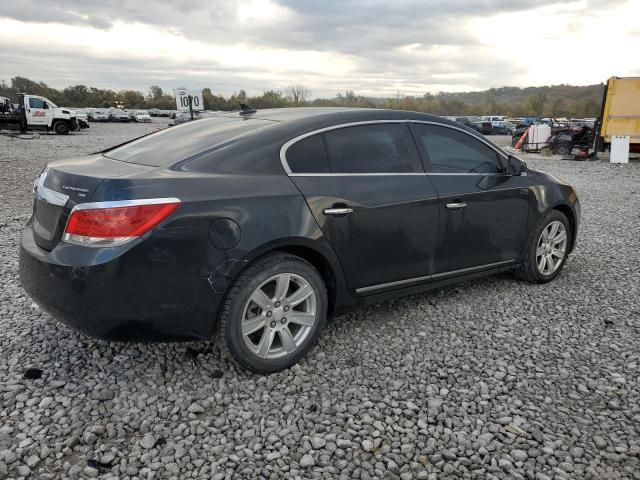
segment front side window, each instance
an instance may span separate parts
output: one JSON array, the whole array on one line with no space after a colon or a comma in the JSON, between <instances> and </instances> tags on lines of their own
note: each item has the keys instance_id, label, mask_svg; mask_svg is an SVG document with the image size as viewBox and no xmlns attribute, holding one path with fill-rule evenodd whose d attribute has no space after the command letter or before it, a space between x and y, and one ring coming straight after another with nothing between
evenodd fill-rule
<instances>
[{"instance_id":1,"label":"front side window","mask_svg":"<svg viewBox=\"0 0 640 480\"><path fill-rule=\"evenodd\" d=\"M470 135L451 128L431 125L414 124L413 130L416 134L416 140L421 143L431 164L431 170L435 173L500 173L502 169L496 151Z\"/></svg>"},{"instance_id":2,"label":"front side window","mask_svg":"<svg viewBox=\"0 0 640 480\"><path fill-rule=\"evenodd\" d=\"M391 123L387 124L371 124L342 128L325 132L325 136L332 172L337 173L409 173L422 171L421 164L407 125L400 123Z\"/></svg>"},{"instance_id":3,"label":"front side window","mask_svg":"<svg viewBox=\"0 0 640 480\"><path fill-rule=\"evenodd\" d=\"M316 134L298 141L289 147L286 153L286 159L292 173L326 173L330 172L329 164L323 139L321 134Z\"/></svg>"},{"instance_id":4,"label":"front side window","mask_svg":"<svg viewBox=\"0 0 640 480\"><path fill-rule=\"evenodd\" d=\"M30 108L36 108L43 109L45 108L43 100L39 98L35 98L31 97L30 99L29 97L29 104Z\"/></svg>"}]
</instances>

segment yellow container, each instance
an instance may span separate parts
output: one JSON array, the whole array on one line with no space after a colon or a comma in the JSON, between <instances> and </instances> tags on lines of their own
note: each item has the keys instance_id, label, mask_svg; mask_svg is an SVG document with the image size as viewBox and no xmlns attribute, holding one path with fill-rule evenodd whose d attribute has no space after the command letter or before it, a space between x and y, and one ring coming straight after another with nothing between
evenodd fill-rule
<instances>
[{"instance_id":1,"label":"yellow container","mask_svg":"<svg viewBox=\"0 0 640 480\"><path fill-rule=\"evenodd\" d=\"M602 121L600 135L603 139L605 143L610 144L612 135L630 136L630 143L640 143L640 77L612 77L608 80L607 85L602 113Z\"/></svg>"}]
</instances>

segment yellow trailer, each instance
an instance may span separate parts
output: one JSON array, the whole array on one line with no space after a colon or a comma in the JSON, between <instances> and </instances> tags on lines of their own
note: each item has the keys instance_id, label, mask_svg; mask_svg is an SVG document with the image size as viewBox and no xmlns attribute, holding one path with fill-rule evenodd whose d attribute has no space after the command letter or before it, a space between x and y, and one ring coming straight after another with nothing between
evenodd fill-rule
<instances>
[{"instance_id":1,"label":"yellow trailer","mask_svg":"<svg viewBox=\"0 0 640 480\"><path fill-rule=\"evenodd\" d=\"M605 88L602 107L596 134L596 150L601 151L609 150L612 136L630 136L630 151L640 151L640 77L610 77Z\"/></svg>"}]
</instances>

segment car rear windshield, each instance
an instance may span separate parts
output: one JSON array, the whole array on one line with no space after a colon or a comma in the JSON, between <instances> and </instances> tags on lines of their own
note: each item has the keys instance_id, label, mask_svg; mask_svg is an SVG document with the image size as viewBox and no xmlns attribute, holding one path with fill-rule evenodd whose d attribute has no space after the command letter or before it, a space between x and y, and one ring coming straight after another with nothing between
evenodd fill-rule
<instances>
[{"instance_id":1,"label":"car rear windshield","mask_svg":"<svg viewBox=\"0 0 640 480\"><path fill-rule=\"evenodd\" d=\"M202 153L213 147L236 137L272 124L264 120L220 117L202 119L178 126L172 127L128 143L106 152L104 155L112 159L149 166L167 166Z\"/></svg>"}]
</instances>

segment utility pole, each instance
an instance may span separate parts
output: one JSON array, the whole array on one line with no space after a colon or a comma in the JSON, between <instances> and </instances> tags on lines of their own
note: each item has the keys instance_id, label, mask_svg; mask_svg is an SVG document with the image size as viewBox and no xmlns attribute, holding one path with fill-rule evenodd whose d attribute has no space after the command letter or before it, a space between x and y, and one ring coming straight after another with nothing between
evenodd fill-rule
<instances>
[{"instance_id":1,"label":"utility pole","mask_svg":"<svg viewBox=\"0 0 640 480\"><path fill-rule=\"evenodd\" d=\"M193 98L190 94L188 97L190 116L190 120L193 121L193 107L192 109L193 103Z\"/></svg>"}]
</instances>

